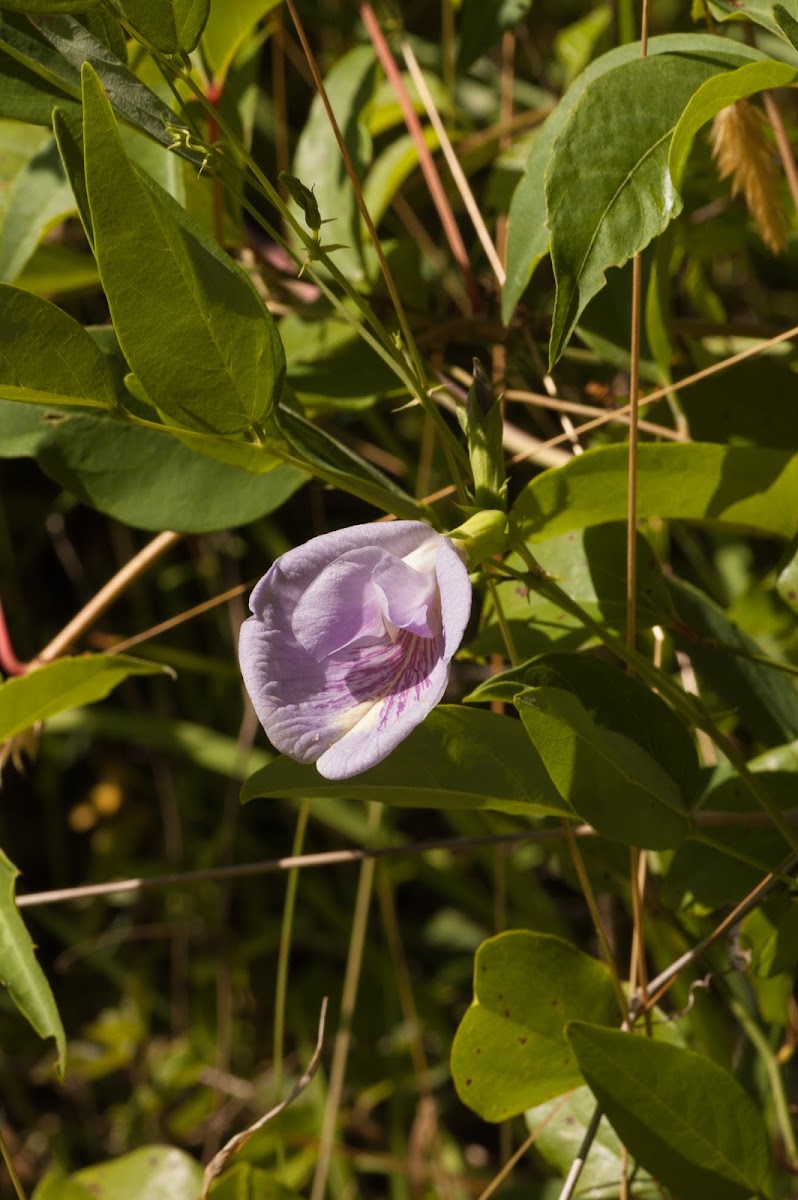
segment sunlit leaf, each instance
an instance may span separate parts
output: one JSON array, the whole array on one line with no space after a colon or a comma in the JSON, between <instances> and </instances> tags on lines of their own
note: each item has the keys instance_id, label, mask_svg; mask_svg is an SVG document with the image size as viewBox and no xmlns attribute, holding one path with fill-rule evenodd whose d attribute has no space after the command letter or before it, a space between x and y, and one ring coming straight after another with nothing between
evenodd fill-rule
<instances>
[{"instance_id":1,"label":"sunlit leaf","mask_svg":"<svg viewBox=\"0 0 798 1200\"><path fill-rule=\"evenodd\" d=\"M6 988L19 1011L42 1038L54 1037L57 1049L59 1073L63 1076L66 1063L66 1037L60 1016L47 980L35 956L33 942L19 914L14 896L16 879L20 872L0 850L0 981ZM0 685L0 697L6 685Z\"/></svg>"},{"instance_id":2,"label":"sunlit leaf","mask_svg":"<svg viewBox=\"0 0 798 1200\"><path fill-rule=\"evenodd\" d=\"M451 1071L459 1098L487 1121L501 1121L579 1085L582 1077L565 1036L567 1022L588 1016L596 1022L616 1023L618 1011L609 969L566 941L544 934L518 930L501 934L481 944L474 960L474 1000L457 1029L451 1052Z\"/></svg>"},{"instance_id":3,"label":"sunlit leaf","mask_svg":"<svg viewBox=\"0 0 798 1200\"><path fill-rule=\"evenodd\" d=\"M767 1193L770 1159L767 1133L756 1105L735 1078L713 1061L689 1050L630 1033L623 1033L576 1021L568 1027L568 1037L584 1076L628 1152L654 1176L684 1200L749 1200L750 1195Z\"/></svg>"},{"instance_id":4,"label":"sunlit leaf","mask_svg":"<svg viewBox=\"0 0 798 1200\"><path fill-rule=\"evenodd\" d=\"M321 777L314 766L300 764L282 756L247 780L240 795L243 803L257 797L325 796L358 797L404 807L487 809L528 816L573 814L569 806L559 797L518 722L488 712L441 705L382 763L347 780L333 781Z\"/></svg>"}]
</instances>

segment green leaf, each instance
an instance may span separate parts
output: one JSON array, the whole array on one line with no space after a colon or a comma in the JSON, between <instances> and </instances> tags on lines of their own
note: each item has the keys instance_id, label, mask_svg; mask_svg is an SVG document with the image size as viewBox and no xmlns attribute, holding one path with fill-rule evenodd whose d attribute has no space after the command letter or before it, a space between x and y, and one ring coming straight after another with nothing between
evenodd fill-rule
<instances>
[{"instance_id":1,"label":"green leaf","mask_svg":"<svg viewBox=\"0 0 798 1200\"><path fill-rule=\"evenodd\" d=\"M794 16L781 4L776 4L772 9L772 15L776 22L780 30L787 38L794 48L798 49L798 6L793 2Z\"/></svg>"},{"instance_id":2,"label":"green leaf","mask_svg":"<svg viewBox=\"0 0 798 1200\"><path fill-rule=\"evenodd\" d=\"M586 87L600 76L640 57L640 43L632 43L614 49L595 60L577 77L543 125L531 149L524 174L513 195L509 213L507 257L507 276L502 295L502 322L508 323L539 262L549 249L549 236L544 179L554 145ZM732 65L765 57L760 52L741 43L730 44L730 40L708 34L691 33L658 36L648 40L648 55L684 53L707 56L735 54Z\"/></svg>"},{"instance_id":3,"label":"green leaf","mask_svg":"<svg viewBox=\"0 0 798 1200\"><path fill-rule=\"evenodd\" d=\"M793 677L781 670L746 658L743 654L764 655L762 647L734 624L717 604L692 584L672 577L669 584L677 619L673 626L675 644L688 654L701 680L709 684L728 708L733 710L741 727L764 744L776 744L798 737L798 694Z\"/></svg>"},{"instance_id":4,"label":"green leaf","mask_svg":"<svg viewBox=\"0 0 798 1200\"><path fill-rule=\"evenodd\" d=\"M38 244L51 229L75 211L75 202L71 188L64 174L55 141L50 139L36 153L16 178L11 190L0 236L0 281L11 282L19 275Z\"/></svg>"},{"instance_id":5,"label":"green leaf","mask_svg":"<svg viewBox=\"0 0 798 1200\"><path fill-rule=\"evenodd\" d=\"M574 693L599 728L631 739L656 761L678 784L681 794L688 800L697 794L699 786L699 764L693 735L664 700L638 679L614 664L591 654L555 653L546 654L493 678L498 681L514 681L515 695L530 687L556 687ZM467 698L472 702L491 699L493 680L488 680Z\"/></svg>"},{"instance_id":6,"label":"green leaf","mask_svg":"<svg viewBox=\"0 0 798 1200\"><path fill-rule=\"evenodd\" d=\"M0 225L8 206L11 188L18 175L24 170L31 159L47 141L47 136L44 130L27 127L16 121L0 120Z\"/></svg>"},{"instance_id":7,"label":"green leaf","mask_svg":"<svg viewBox=\"0 0 798 1200\"><path fill-rule=\"evenodd\" d=\"M587 14L559 31L555 38L554 45L555 55L565 71L565 79L568 84L584 70L593 56L597 44L610 26L612 19L612 12L609 4L603 3Z\"/></svg>"},{"instance_id":8,"label":"green leaf","mask_svg":"<svg viewBox=\"0 0 798 1200\"><path fill-rule=\"evenodd\" d=\"M639 745L624 735L598 727L575 694L553 687L538 687L522 693L514 699L523 724L563 801L604 836L622 843L652 849L668 849L677 847L688 833L688 822L677 785L671 776Z\"/></svg>"},{"instance_id":9,"label":"green leaf","mask_svg":"<svg viewBox=\"0 0 798 1200\"><path fill-rule=\"evenodd\" d=\"M132 675L162 674L165 669L160 664L114 654L91 654L60 659L29 671L23 675L8 679L0 685L0 740L4 740L59 712L103 699L122 681Z\"/></svg>"},{"instance_id":10,"label":"green leaf","mask_svg":"<svg viewBox=\"0 0 798 1200\"><path fill-rule=\"evenodd\" d=\"M751 968L756 975L769 979L785 973L792 976L798 963L798 903L794 897L779 895L747 915L741 925L740 932L743 942L752 952Z\"/></svg>"},{"instance_id":11,"label":"green leaf","mask_svg":"<svg viewBox=\"0 0 798 1200\"><path fill-rule=\"evenodd\" d=\"M774 5L772 0L746 0L743 7L735 0L708 0L711 16L718 21L750 21L774 33L786 32L781 13L795 21L798 16L798 3L794 0L787 0L786 5Z\"/></svg>"},{"instance_id":12,"label":"green leaf","mask_svg":"<svg viewBox=\"0 0 798 1200\"><path fill-rule=\"evenodd\" d=\"M74 296L84 292L100 292L100 281L95 261L91 255L58 243L45 241L36 250L17 280L16 285L20 288L46 298Z\"/></svg>"},{"instance_id":13,"label":"green leaf","mask_svg":"<svg viewBox=\"0 0 798 1200\"><path fill-rule=\"evenodd\" d=\"M514 28L522 21L531 8L532 0L463 0L460 11L458 29L459 35L456 64L457 73L462 74L479 58L488 53L501 38L503 33Z\"/></svg>"},{"instance_id":14,"label":"green leaf","mask_svg":"<svg viewBox=\"0 0 798 1200\"><path fill-rule=\"evenodd\" d=\"M577 1156L596 1107L595 1099L587 1085L577 1088L566 1097L548 1101L527 1111L524 1116L530 1132L536 1132L535 1150L557 1173L565 1177ZM577 1195L580 1200L606 1200L617 1194L619 1181L624 1173L623 1146L605 1116L601 1121L579 1179ZM629 1165L629 1200L663 1200L662 1189L634 1163Z\"/></svg>"},{"instance_id":15,"label":"green leaf","mask_svg":"<svg viewBox=\"0 0 798 1200\"><path fill-rule=\"evenodd\" d=\"M217 82L224 79L237 52L262 18L278 5L282 0L238 0L234 5L210 4L210 13L201 38L202 51L212 76Z\"/></svg>"},{"instance_id":16,"label":"green leaf","mask_svg":"<svg viewBox=\"0 0 798 1200\"><path fill-rule=\"evenodd\" d=\"M687 161L697 132L723 108L760 91L790 85L798 75L798 68L781 62L767 60L762 62L750 63L707 80L695 93L687 105L674 130L669 153L669 170L675 187L680 190Z\"/></svg>"},{"instance_id":17,"label":"green leaf","mask_svg":"<svg viewBox=\"0 0 798 1200\"><path fill-rule=\"evenodd\" d=\"M0 284L0 394L4 399L25 401L51 405L71 405L107 409L115 406L116 399L113 380L104 358L82 326L50 302L14 287Z\"/></svg>"},{"instance_id":18,"label":"green leaf","mask_svg":"<svg viewBox=\"0 0 798 1200\"><path fill-rule=\"evenodd\" d=\"M93 1200L92 1194L89 1190L65 1175L60 1168L52 1168L40 1180L31 1196L31 1200Z\"/></svg>"},{"instance_id":19,"label":"green leaf","mask_svg":"<svg viewBox=\"0 0 798 1200\"><path fill-rule=\"evenodd\" d=\"M752 361L742 362L728 370L711 375L678 394L693 439L697 442L759 446L780 449L798 449L798 429L789 409L797 375L784 360L762 354ZM666 405L658 403L649 409L652 421L665 420ZM720 359L714 356L702 357L697 365L703 367L715 365ZM750 401L756 395L756 404Z\"/></svg>"},{"instance_id":20,"label":"green leaf","mask_svg":"<svg viewBox=\"0 0 798 1200\"><path fill-rule=\"evenodd\" d=\"M535 545L534 554L541 567L557 580L558 584L592 616L599 619L611 629L621 631L626 625L626 530L620 523L610 523L582 531L565 533ZM583 629L578 619L518 581L499 583L496 590L518 654L526 657L544 651L570 631ZM636 538L638 572L637 623L640 628L669 623L672 606L658 561L651 545L641 533ZM477 654L503 652L504 646L494 603L489 595L485 602L483 626L472 647ZM507 561L509 566L523 572L525 568L520 555L511 555Z\"/></svg>"},{"instance_id":21,"label":"green leaf","mask_svg":"<svg viewBox=\"0 0 798 1200\"><path fill-rule=\"evenodd\" d=\"M334 262L353 282L365 278L360 232L360 216L350 181L342 167L340 152L319 94L313 100L308 119L299 137L291 171L305 186L313 189L323 221L333 221L328 228L334 242L344 245L334 253ZM371 46L356 46L338 59L324 80L328 97L358 175L362 178L371 155L371 142L361 118L363 112L373 93L376 76L376 63Z\"/></svg>"},{"instance_id":22,"label":"green leaf","mask_svg":"<svg viewBox=\"0 0 798 1200\"><path fill-rule=\"evenodd\" d=\"M439 706L384 762L348 780L332 781L321 777L313 765L302 765L282 756L247 780L241 792L242 803L257 797L288 798L295 796L360 798L403 807L426 807L444 809L488 809L525 816L573 815L569 805L558 797L543 767L518 722L493 713L452 706Z\"/></svg>"},{"instance_id":23,"label":"green leaf","mask_svg":"<svg viewBox=\"0 0 798 1200\"><path fill-rule=\"evenodd\" d=\"M33 72L58 91L55 97L60 107L67 107L67 102L56 97L65 96L80 100L81 92L80 70L84 61L92 63L112 104L119 115L164 146L170 146L175 140L170 130L176 116L114 53L79 22L68 16L56 16L24 23L17 18L0 20L0 45L29 71ZM181 143L174 152L198 165L202 156ZM51 124L51 100L43 123Z\"/></svg>"},{"instance_id":24,"label":"green leaf","mask_svg":"<svg viewBox=\"0 0 798 1200\"><path fill-rule=\"evenodd\" d=\"M794 612L798 612L798 548L795 548L787 561L780 571L776 583L776 589L783 602Z\"/></svg>"},{"instance_id":25,"label":"green leaf","mask_svg":"<svg viewBox=\"0 0 798 1200\"><path fill-rule=\"evenodd\" d=\"M0 118L24 122L34 125L50 126L53 105L71 106L76 113L80 114L80 106L71 102L64 91L54 84L42 78L7 52L3 37L6 28L0 21L0 75L4 83L0 91Z\"/></svg>"},{"instance_id":26,"label":"green leaf","mask_svg":"<svg viewBox=\"0 0 798 1200\"><path fill-rule=\"evenodd\" d=\"M197 1200L202 1186L202 1167L182 1150L167 1146L152 1145L141 1147L112 1161L80 1170L71 1177L71 1181L85 1188L95 1200L160 1200Z\"/></svg>"},{"instance_id":27,"label":"green leaf","mask_svg":"<svg viewBox=\"0 0 798 1200\"><path fill-rule=\"evenodd\" d=\"M57 1049L59 1075L63 1078L66 1061L66 1037L60 1016L47 980L35 956L33 942L20 916L15 900L15 881L20 872L0 850L0 983L7 988L10 996L17 1008L41 1038L54 1037ZM1 694L7 685L0 685Z\"/></svg>"},{"instance_id":28,"label":"green leaf","mask_svg":"<svg viewBox=\"0 0 798 1200\"><path fill-rule=\"evenodd\" d=\"M92 8L97 4L99 0L3 0L3 8L9 11L16 12L26 15L51 15L71 13L82 13Z\"/></svg>"},{"instance_id":29,"label":"green leaf","mask_svg":"<svg viewBox=\"0 0 798 1200\"><path fill-rule=\"evenodd\" d=\"M568 1022L588 1017L600 1023L614 1024L619 1017L609 968L567 942L549 935L517 930L489 939L478 948L474 963L474 1000L457 1029L451 1052L451 1074L460 1099L487 1121L501 1121L573 1088L581 1082L581 1074L566 1039L565 1028Z\"/></svg>"},{"instance_id":30,"label":"green leaf","mask_svg":"<svg viewBox=\"0 0 798 1200\"><path fill-rule=\"evenodd\" d=\"M207 21L210 7L210 0L119 0L119 8L135 30L158 51L165 54L192 51L196 46Z\"/></svg>"},{"instance_id":31,"label":"green leaf","mask_svg":"<svg viewBox=\"0 0 798 1200\"><path fill-rule=\"evenodd\" d=\"M200 533L240 526L274 511L308 479L298 468L278 463L264 454L271 468L260 474L196 453L166 430L137 428L114 418L0 402L0 457L34 456L44 473L84 503L130 526L153 531L171 529L187 533Z\"/></svg>"},{"instance_id":32,"label":"green leaf","mask_svg":"<svg viewBox=\"0 0 798 1200\"><path fill-rule=\"evenodd\" d=\"M729 59L667 54L633 60L591 81L583 92L555 144L546 174L546 202L552 262L557 286L549 352L550 368L558 361L586 304L604 286L606 269L620 266L655 238L681 210L681 201L668 171L668 153L673 132L690 98L709 77L729 68Z\"/></svg>"},{"instance_id":33,"label":"green leaf","mask_svg":"<svg viewBox=\"0 0 798 1200\"><path fill-rule=\"evenodd\" d=\"M388 210L395 195L411 174L418 167L419 159L415 141L410 134L395 137L375 160L363 185L363 197L376 228ZM423 130L424 141L433 153L439 148L439 141L435 130L426 126ZM366 230L364 222L361 228L361 238Z\"/></svg>"},{"instance_id":34,"label":"green leaf","mask_svg":"<svg viewBox=\"0 0 798 1200\"><path fill-rule=\"evenodd\" d=\"M124 151L110 108L96 74L88 65L84 69L84 137L87 187L94 231L97 262L119 340L129 364L153 402L173 420L193 428L222 433L242 432L261 422L282 389L285 363L273 320L245 273L202 233L171 198L135 168Z\"/></svg>"},{"instance_id":35,"label":"green leaf","mask_svg":"<svg viewBox=\"0 0 798 1200\"><path fill-rule=\"evenodd\" d=\"M88 195L86 187L82 129L82 113L56 106L53 110L52 121L56 144L87 239L93 251L94 237Z\"/></svg>"},{"instance_id":36,"label":"green leaf","mask_svg":"<svg viewBox=\"0 0 798 1200\"><path fill-rule=\"evenodd\" d=\"M793 501L798 491L798 459L791 451L694 443L665 445L641 444L638 454L638 519L657 517L735 526L763 536L789 538L798 533L798 510ZM537 543L569 530L586 528L611 520L623 520L626 514L628 450L623 445L590 450L560 468L549 469L536 477L520 494L514 509L526 539Z\"/></svg>"},{"instance_id":37,"label":"green leaf","mask_svg":"<svg viewBox=\"0 0 798 1200\"><path fill-rule=\"evenodd\" d=\"M394 389L397 384L396 375L381 357L365 343L354 328L345 321L332 316L310 321L297 313L291 313L279 322L279 331L286 355L288 380L294 390L301 395L303 405L315 408L337 407L342 403L376 398Z\"/></svg>"},{"instance_id":38,"label":"green leaf","mask_svg":"<svg viewBox=\"0 0 798 1200\"><path fill-rule=\"evenodd\" d=\"M577 1021L568 1026L568 1037L580 1067L590 1087L631 1157L683 1200L745 1200L768 1191L770 1160L768 1135L756 1105L733 1076L712 1061L686 1049L638 1035L613 1031Z\"/></svg>"}]
</instances>

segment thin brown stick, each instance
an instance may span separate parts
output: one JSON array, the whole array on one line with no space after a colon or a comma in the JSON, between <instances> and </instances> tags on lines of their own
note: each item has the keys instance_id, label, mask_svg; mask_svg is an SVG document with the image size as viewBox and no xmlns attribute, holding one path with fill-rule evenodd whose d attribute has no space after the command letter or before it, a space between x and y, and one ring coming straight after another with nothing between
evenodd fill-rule
<instances>
[{"instance_id":1,"label":"thin brown stick","mask_svg":"<svg viewBox=\"0 0 798 1200\"><path fill-rule=\"evenodd\" d=\"M70 649L74 644L138 577L162 555L180 541L182 534L174 532L163 532L157 536L114 575L58 635L49 642L30 665L32 667L52 661Z\"/></svg>"},{"instance_id":2,"label":"thin brown stick","mask_svg":"<svg viewBox=\"0 0 798 1200\"><path fill-rule=\"evenodd\" d=\"M641 308L642 284L642 257L637 253L632 262L632 306L630 364L630 383L628 461L628 488L626 534L626 552L625 639L628 650L634 651L636 643L637 544L637 484L640 381L639 366L640 360Z\"/></svg>"},{"instance_id":3,"label":"thin brown stick","mask_svg":"<svg viewBox=\"0 0 798 1200\"><path fill-rule=\"evenodd\" d=\"M166 887L252 877L297 869L307 869L361 861L368 858L385 858L406 857L441 849L459 852L475 847L532 843L545 843L561 841L565 835L560 827L531 830L510 834L473 836L429 840L376 848L354 848L267 860L250 863L126 879L33 893L23 893L15 898L20 908L83 900L119 894L136 893ZM766 813L700 812L693 814L697 827L764 827L772 824ZM597 832L588 823L573 826L571 832L575 838L595 837ZM790 824L798 824L798 808L784 812L784 817ZM778 868L772 875L778 880L780 872Z\"/></svg>"},{"instance_id":4,"label":"thin brown stick","mask_svg":"<svg viewBox=\"0 0 798 1200\"><path fill-rule=\"evenodd\" d=\"M148 629L110 646L108 652L117 653L122 653L135 646L153 639L161 634L170 630L193 618L206 612L242 594L254 585L254 580L238 585Z\"/></svg>"},{"instance_id":5,"label":"thin brown stick","mask_svg":"<svg viewBox=\"0 0 798 1200\"><path fill-rule=\"evenodd\" d=\"M249 1141L252 1136L288 1107L292 1102L310 1083L317 1069L323 1047L327 1002L327 997L323 997L321 1006L316 1043L313 1054L305 1070L284 1100L279 1103L252 1125L232 1138L213 1158L206 1166L203 1177L201 1200L205 1200L213 1181L224 1169L232 1157Z\"/></svg>"},{"instance_id":6,"label":"thin brown stick","mask_svg":"<svg viewBox=\"0 0 798 1200\"><path fill-rule=\"evenodd\" d=\"M566 400L516 389L509 389L503 394L506 400L578 415L596 416L602 411L595 406L575 401ZM638 423L638 429L667 440L683 442L689 440L684 432L640 419ZM608 414L611 420L620 424L629 425L631 419L629 415L618 410L611 410Z\"/></svg>"},{"instance_id":7,"label":"thin brown stick","mask_svg":"<svg viewBox=\"0 0 798 1200\"><path fill-rule=\"evenodd\" d=\"M522 833L430 840L386 847L356 848L286 857L258 862L141 877L19 895L15 900L20 908L83 900L121 894L142 892L161 888L252 877L298 869L305 869L384 858L406 857L434 850L444 849L457 852L476 847L523 842L558 842L564 837L560 828L527 831ZM590 825L579 825L572 831L575 837L595 837L595 831Z\"/></svg>"},{"instance_id":8,"label":"thin brown stick","mask_svg":"<svg viewBox=\"0 0 798 1200\"><path fill-rule=\"evenodd\" d=\"M757 355L769 348L798 337L798 326L794 326L782 333L729 357L720 363L714 364L672 384L665 385L639 400L639 407L641 408L674 393ZM581 435L607 424L622 415L631 415L631 405L626 405L610 413L600 416L577 427L576 432ZM541 450L560 445L571 440L571 434L563 434L549 440L536 449L536 453ZM519 454L510 460L509 465L516 465L526 459L527 455Z\"/></svg>"},{"instance_id":9,"label":"thin brown stick","mask_svg":"<svg viewBox=\"0 0 798 1200\"><path fill-rule=\"evenodd\" d=\"M430 122L438 137L439 143L456 186L471 220L478 238L500 286L504 284L506 274L467 179L463 171L411 46L405 40L401 46L404 59L423 104Z\"/></svg>"},{"instance_id":10,"label":"thin brown stick","mask_svg":"<svg viewBox=\"0 0 798 1200\"><path fill-rule=\"evenodd\" d=\"M364 2L361 6L361 16L378 58L393 89L401 109L405 124L414 142L419 158L419 164L454 258L467 284L473 307L478 307L478 296L466 249L431 153L424 139L422 128L409 96L400 72L370 4Z\"/></svg>"},{"instance_id":11,"label":"thin brown stick","mask_svg":"<svg viewBox=\"0 0 798 1200\"><path fill-rule=\"evenodd\" d=\"M780 863L777 869L763 877L759 884L729 913L709 935L686 952L650 982L648 999L645 1006L649 1009L653 1008L672 985L681 972L703 955L707 949L725 933L741 921L764 897L798 862L798 854L794 850ZM642 1010L642 997L639 991L630 1003L630 1013L635 1016Z\"/></svg>"}]
</instances>

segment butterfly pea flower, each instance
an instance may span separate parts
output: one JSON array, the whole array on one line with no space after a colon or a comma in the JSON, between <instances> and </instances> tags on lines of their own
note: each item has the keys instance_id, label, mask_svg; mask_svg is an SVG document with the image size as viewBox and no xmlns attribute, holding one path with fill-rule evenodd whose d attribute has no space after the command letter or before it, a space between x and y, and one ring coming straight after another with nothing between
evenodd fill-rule
<instances>
[{"instance_id":1,"label":"butterfly pea flower","mask_svg":"<svg viewBox=\"0 0 798 1200\"><path fill-rule=\"evenodd\" d=\"M319 536L279 557L251 593L251 615L242 626L239 651L243 680L262 726L276 748L301 763L316 763L319 772L328 779L347 779L382 761L428 714L444 695L451 661L463 637L471 608L471 586L463 557L451 540L416 520L380 524L366 524Z\"/></svg>"}]
</instances>

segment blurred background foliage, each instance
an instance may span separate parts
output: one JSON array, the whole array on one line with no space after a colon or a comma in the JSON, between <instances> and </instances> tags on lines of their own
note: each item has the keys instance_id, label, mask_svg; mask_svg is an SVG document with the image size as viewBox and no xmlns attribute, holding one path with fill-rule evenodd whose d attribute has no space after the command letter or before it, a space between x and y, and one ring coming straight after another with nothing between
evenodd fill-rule
<instances>
[{"instance_id":1,"label":"blurred background foliage","mask_svg":"<svg viewBox=\"0 0 798 1200\"><path fill-rule=\"evenodd\" d=\"M70 1039L66 1081L58 1086L51 1055L0 994L2 1127L22 1182L30 1192L53 1165L73 1173L146 1144L166 1144L204 1161L235 1131L275 1104L307 1065L324 996L330 996L328 1031L336 1029L360 868L353 862L302 871L292 931L283 1069L274 1071L275 981L287 874L152 889L24 910ZM19 893L280 858L290 853L297 827L297 805L282 800L239 805L239 783L269 759L269 751L244 700L236 660L237 630L245 614L245 594L174 627L133 651L174 668L176 676L131 677L103 704L60 714L24 771L5 768L0 843L22 873ZM353 1021L352 1045L330 1174L330 1196L453 1197L477 1196L526 1134L523 1119L493 1128L459 1103L448 1078L453 1032L470 1002L473 954L483 938L506 927L556 933L595 953L590 923L568 858L557 844L430 851L380 861ZM99 468L91 457L92 428L71 455L34 417L3 401L0 414L0 591L16 655L29 660L148 540L167 504L189 498L197 531L135 581L86 637L85 648L105 649L255 579L279 553L315 534L375 517L372 507L298 473L248 495L212 461L191 482L151 444L140 446L137 477L120 500L122 454ZM455 188L446 184L465 241L472 278L453 263L394 94L376 66L358 7L349 0L296 0L356 160L364 189L425 361L466 388L473 355L491 363L494 377L506 391L513 453L572 429L559 414L511 396L542 391L555 282L547 258L524 289L505 327L500 294ZM384 31L407 32L486 219L502 238L511 199L544 118L568 86L599 54L636 37L637 7L628 0L414 0L377 7ZM251 216L266 205L225 160L216 174L126 131L126 149L260 280L286 347L288 380L298 403L319 423L418 498L451 482L433 430L420 407L403 407L408 397ZM645 256L646 279L657 262L640 363L646 385L661 385L725 358L798 322L798 241L786 183L777 186L786 216L778 254L713 162L709 138L701 134L684 185L685 213ZM391 310L293 27L280 4L218 0L192 61L258 165L276 183L279 170L315 181L325 239L346 244L333 260L390 325ZM45 118L31 126L9 57L0 125L0 280L52 299L87 327L109 319L95 267ZM790 554L767 540L654 521L644 531L667 572L698 586L762 652L798 668L794 592L774 585ZM752 968L729 973L720 951L712 990L690 990L689 978L674 988L673 1008L692 1006L693 1048L727 1063L744 1079L763 1071L754 1043L740 1035L739 1010L761 1025L768 1047L788 1064L798 1038L798 1014L791 993L795 954L760 959L785 913L759 909L745 931L757 955ZM795 351L787 344L647 409L646 420L672 431L685 422L695 440L795 449ZM700 848L655 857L648 951L657 969L711 928L717 908L740 896L737 866ZM561 398L608 411L628 398L630 269L609 275L606 287L583 313L556 377ZM296 1103L252 1140L213 1196L288 1197L308 1190L325 1106L326 1064ZM512 832L522 821L491 813L385 809L379 822L359 801L311 803L304 850ZM750 682L734 659L700 664L705 695L750 756L798 736L791 712L774 737L764 717L774 717L766 697L761 721L740 722L739 698ZM561 1113L503 1193L550 1200L573 1152L571 1126L585 1115ZM596 838L583 847L621 957L629 955L630 903L626 856L617 845ZM456 700L487 676L486 656L502 653L490 615L451 683ZM666 0L652 6L650 35L705 29L702 5ZM725 31L797 66L798 55L766 28L743 25ZM573 649L585 632L532 626L524 655L554 646ZM170 101L150 58L132 42L127 64L165 103ZM519 465L511 479L512 493L580 442ZM590 436L592 447L624 441L626 426L608 423ZM52 1172L35 1194L43 1200L72 1194ZM109 1197L138 1196L135 1163ZM789 136L795 133L794 93L779 94ZM608 1168L616 1171L621 1149L607 1138ZM684 618L710 627L704 603ZM190 100L208 145L215 132ZM634 1183L634 1195L657 1195L649 1180Z\"/></svg>"}]
</instances>

